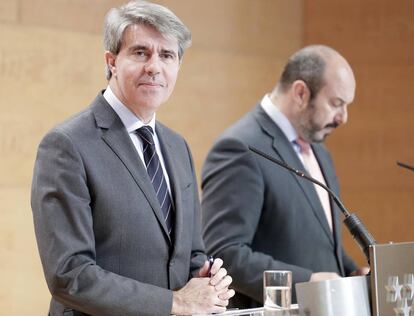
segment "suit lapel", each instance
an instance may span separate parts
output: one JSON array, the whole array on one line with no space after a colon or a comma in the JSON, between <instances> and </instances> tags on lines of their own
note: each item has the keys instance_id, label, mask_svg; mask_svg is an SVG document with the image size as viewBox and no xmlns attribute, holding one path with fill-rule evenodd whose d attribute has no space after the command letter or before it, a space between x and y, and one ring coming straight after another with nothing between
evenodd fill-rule
<instances>
[{"instance_id":1,"label":"suit lapel","mask_svg":"<svg viewBox=\"0 0 414 316\"><path fill-rule=\"evenodd\" d=\"M137 152L121 120L102 96L103 95L99 95L93 104L93 110L97 126L103 130L102 137L103 140L111 149L121 161L128 170L132 177L147 199L166 235L169 241L171 242L160 206L154 190L150 181L146 170L144 166L141 162Z\"/></svg>"},{"instance_id":2,"label":"suit lapel","mask_svg":"<svg viewBox=\"0 0 414 316\"><path fill-rule=\"evenodd\" d=\"M273 139L272 146L272 151L276 153L280 158L284 162L296 169L302 171L306 170L289 141L281 130L262 109L260 105L256 109L256 117L264 132ZM295 180L303 192L308 202L311 206L311 208L326 235L334 246L334 240L320 201L313 184L309 181L305 179L301 179L293 173L291 171L291 175ZM324 169L322 165L320 169Z\"/></svg>"}]
</instances>

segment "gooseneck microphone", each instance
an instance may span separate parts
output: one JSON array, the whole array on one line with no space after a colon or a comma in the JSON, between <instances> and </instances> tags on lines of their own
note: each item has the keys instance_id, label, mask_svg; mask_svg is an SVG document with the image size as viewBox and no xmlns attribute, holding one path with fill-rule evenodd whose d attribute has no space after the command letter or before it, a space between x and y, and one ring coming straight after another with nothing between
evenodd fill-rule
<instances>
[{"instance_id":1,"label":"gooseneck microphone","mask_svg":"<svg viewBox=\"0 0 414 316\"><path fill-rule=\"evenodd\" d=\"M403 163L399 161L396 162L398 166L408 169L412 171L414 171L414 166L409 165L405 163Z\"/></svg>"},{"instance_id":2,"label":"gooseneck microphone","mask_svg":"<svg viewBox=\"0 0 414 316\"><path fill-rule=\"evenodd\" d=\"M261 151L254 147L249 146L249 150L253 152L258 155L267 159L292 172L298 176L306 179L325 189L333 199L338 206L345 217L344 222L353 237L357 242L359 246L362 250L366 257L369 264L370 259L369 256L369 248L377 243L365 226L355 213L351 214L332 190L324 184L300 171L277 159Z\"/></svg>"}]
</instances>

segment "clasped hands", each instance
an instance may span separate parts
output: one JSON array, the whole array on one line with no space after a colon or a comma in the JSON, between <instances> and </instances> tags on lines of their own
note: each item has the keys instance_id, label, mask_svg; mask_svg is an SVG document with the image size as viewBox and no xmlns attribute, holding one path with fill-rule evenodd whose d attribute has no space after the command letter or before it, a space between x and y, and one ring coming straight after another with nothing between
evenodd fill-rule
<instances>
[{"instance_id":1,"label":"clasped hands","mask_svg":"<svg viewBox=\"0 0 414 316\"><path fill-rule=\"evenodd\" d=\"M172 314L179 315L207 314L212 313L221 313L225 311L229 301L229 299L235 295L235 291L232 289L228 289L233 279L227 273L226 269L222 267L223 263L222 259L216 258L212 264L211 269L208 260L198 272L198 277L193 278L181 289L173 292L173 297Z\"/></svg>"}]
</instances>

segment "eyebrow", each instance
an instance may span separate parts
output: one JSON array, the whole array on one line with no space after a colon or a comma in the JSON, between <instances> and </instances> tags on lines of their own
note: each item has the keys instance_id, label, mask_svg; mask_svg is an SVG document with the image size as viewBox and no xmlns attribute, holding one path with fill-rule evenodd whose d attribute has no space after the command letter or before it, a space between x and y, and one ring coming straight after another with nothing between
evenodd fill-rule
<instances>
[{"instance_id":1,"label":"eyebrow","mask_svg":"<svg viewBox=\"0 0 414 316\"><path fill-rule=\"evenodd\" d=\"M143 45L136 45L129 47L128 51L129 49L129 51L144 50L149 50L149 48L147 46Z\"/></svg>"}]
</instances>

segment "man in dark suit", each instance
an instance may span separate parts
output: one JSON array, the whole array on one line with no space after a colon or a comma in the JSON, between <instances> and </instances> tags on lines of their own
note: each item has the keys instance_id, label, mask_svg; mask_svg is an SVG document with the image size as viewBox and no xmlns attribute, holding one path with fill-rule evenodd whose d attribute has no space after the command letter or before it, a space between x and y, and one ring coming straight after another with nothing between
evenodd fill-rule
<instances>
[{"instance_id":1,"label":"man in dark suit","mask_svg":"<svg viewBox=\"0 0 414 316\"><path fill-rule=\"evenodd\" d=\"M347 107L353 101L355 92L355 80L351 68L344 58L332 49L325 46L309 46L295 53L289 60L275 89L264 97L255 108L223 133L215 143L208 155L203 168L202 181L202 214L203 236L208 251L223 258L226 268L233 277L236 294L230 305L244 308L263 305L262 275L264 270L292 270L293 283L328 279L358 273L367 273L366 269L358 270L352 260L347 257L341 245L341 226L339 210L326 193L308 182L250 151L247 146L252 146L300 170L305 170L338 193L339 189L333 165L330 156L322 142L334 129L347 121Z\"/></svg>"},{"instance_id":2,"label":"man in dark suit","mask_svg":"<svg viewBox=\"0 0 414 316\"><path fill-rule=\"evenodd\" d=\"M197 186L192 158L185 139L155 120L155 112L169 97L173 90L184 51L191 44L191 33L168 8L142 1L133 1L121 7L112 9L106 17L104 36L108 84L107 90L100 93L87 109L54 128L41 141L34 169L31 200L37 241L47 283L52 295L49 315L166 315L175 314L186 315L224 311L234 291L227 289L231 281L219 258L211 265L207 261L201 236L200 209Z\"/></svg>"}]
</instances>

